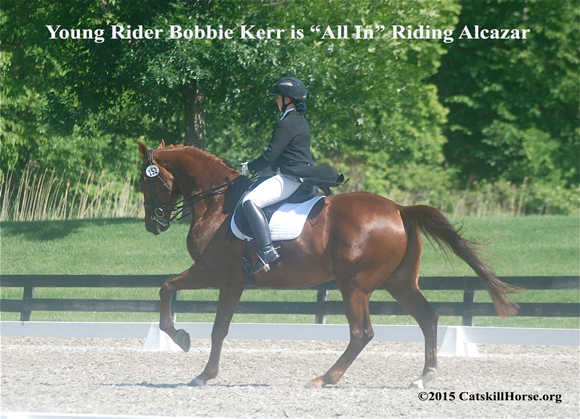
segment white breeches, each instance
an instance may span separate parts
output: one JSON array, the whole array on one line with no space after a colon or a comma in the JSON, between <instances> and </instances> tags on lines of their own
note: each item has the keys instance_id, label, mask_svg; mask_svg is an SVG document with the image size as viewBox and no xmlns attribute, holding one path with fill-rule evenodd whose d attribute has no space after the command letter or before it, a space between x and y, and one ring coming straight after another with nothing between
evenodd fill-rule
<instances>
[{"instance_id":1,"label":"white breeches","mask_svg":"<svg viewBox=\"0 0 580 419\"><path fill-rule=\"evenodd\" d=\"M244 197L243 202L250 200L259 208L263 208L281 201L289 197L297 190L301 183L292 180L280 174L277 174L261 183Z\"/></svg>"}]
</instances>

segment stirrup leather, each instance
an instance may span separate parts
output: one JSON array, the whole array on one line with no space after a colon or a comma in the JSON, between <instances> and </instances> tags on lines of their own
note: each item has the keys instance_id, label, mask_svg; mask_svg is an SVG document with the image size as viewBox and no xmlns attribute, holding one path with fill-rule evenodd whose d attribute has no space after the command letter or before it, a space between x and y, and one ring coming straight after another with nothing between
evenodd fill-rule
<instances>
[{"instance_id":1,"label":"stirrup leather","mask_svg":"<svg viewBox=\"0 0 580 419\"><path fill-rule=\"evenodd\" d=\"M259 250L257 253L258 260L250 272L252 275L264 270L264 272L268 272L270 269L269 263L277 260L280 256L276 251L279 247L275 248L270 246L267 250Z\"/></svg>"}]
</instances>

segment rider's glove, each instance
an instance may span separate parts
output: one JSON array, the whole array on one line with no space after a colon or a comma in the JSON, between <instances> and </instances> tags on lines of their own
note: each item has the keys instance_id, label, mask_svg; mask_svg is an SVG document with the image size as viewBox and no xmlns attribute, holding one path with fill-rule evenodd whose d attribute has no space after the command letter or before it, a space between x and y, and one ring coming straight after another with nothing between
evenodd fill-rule
<instances>
[{"instance_id":1,"label":"rider's glove","mask_svg":"<svg viewBox=\"0 0 580 419\"><path fill-rule=\"evenodd\" d=\"M242 169L241 171L243 176L247 176L250 172L248 166L248 162L244 162L246 163L242 163Z\"/></svg>"}]
</instances>

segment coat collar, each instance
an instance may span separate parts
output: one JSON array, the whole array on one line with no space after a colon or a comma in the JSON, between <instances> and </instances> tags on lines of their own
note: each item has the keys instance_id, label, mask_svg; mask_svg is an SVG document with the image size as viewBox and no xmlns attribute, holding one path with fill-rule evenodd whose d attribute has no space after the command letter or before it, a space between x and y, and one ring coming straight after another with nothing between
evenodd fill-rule
<instances>
[{"instance_id":1,"label":"coat collar","mask_svg":"<svg viewBox=\"0 0 580 419\"><path fill-rule=\"evenodd\" d=\"M280 121L284 119L287 115L289 112L294 111L295 111L295 108L289 108L291 109L287 109L284 113L280 119Z\"/></svg>"}]
</instances>

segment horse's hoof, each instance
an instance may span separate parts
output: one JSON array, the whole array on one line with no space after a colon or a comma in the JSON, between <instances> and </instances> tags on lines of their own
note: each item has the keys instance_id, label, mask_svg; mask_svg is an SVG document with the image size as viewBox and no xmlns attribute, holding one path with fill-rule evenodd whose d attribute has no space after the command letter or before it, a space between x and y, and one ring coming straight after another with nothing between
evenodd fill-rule
<instances>
[{"instance_id":1,"label":"horse's hoof","mask_svg":"<svg viewBox=\"0 0 580 419\"><path fill-rule=\"evenodd\" d=\"M324 386L323 382L318 379L314 379L306 383L304 386L305 389L322 389Z\"/></svg>"},{"instance_id":2,"label":"horse's hoof","mask_svg":"<svg viewBox=\"0 0 580 419\"><path fill-rule=\"evenodd\" d=\"M412 381L409 387L410 388L420 389L424 389L424 384L422 379L421 378L415 379L417 380Z\"/></svg>"},{"instance_id":3,"label":"horse's hoof","mask_svg":"<svg viewBox=\"0 0 580 419\"><path fill-rule=\"evenodd\" d=\"M410 388L424 389L425 384L430 381L434 380L437 376L438 374L436 369L431 369L427 371L427 372L420 376L411 383L409 387Z\"/></svg>"},{"instance_id":4,"label":"horse's hoof","mask_svg":"<svg viewBox=\"0 0 580 419\"><path fill-rule=\"evenodd\" d=\"M187 353L190 349L191 344L190 339L190 335L182 329L181 329L177 331L176 339L176 343Z\"/></svg>"},{"instance_id":5,"label":"horse's hoof","mask_svg":"<svg viewBox=\"0 0 580 419\"><path fill-rule=\"evenodd\" d=\"M197 387L201 387L206 385L205 381L202 380L198 378L194 378L188 385L188 386Z\"/></svg>"}]
</instances>

